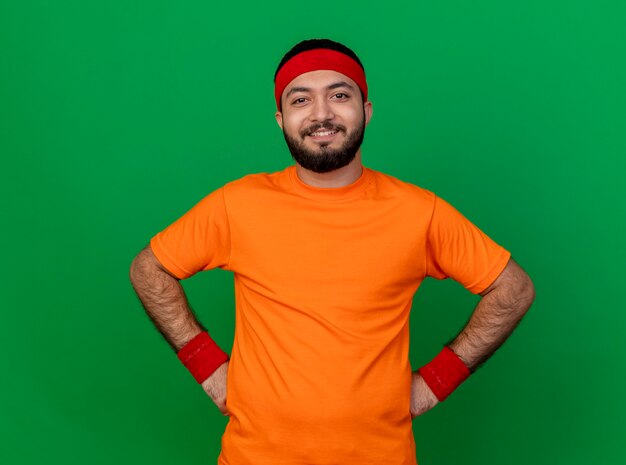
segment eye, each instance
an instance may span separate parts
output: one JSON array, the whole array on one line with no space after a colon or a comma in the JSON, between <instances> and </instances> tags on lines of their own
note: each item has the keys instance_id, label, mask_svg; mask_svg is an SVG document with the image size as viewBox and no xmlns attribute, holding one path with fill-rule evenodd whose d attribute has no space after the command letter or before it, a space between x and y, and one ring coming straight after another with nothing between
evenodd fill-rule
<instances>
[{"instance_id":1,"label":"eye","mask_svg":"<svg viewBox=\"0 0 626 465\"><path fill-rule=\"evenodd\" d=\"M299 97L301 98L298 98L293 101L292 100L292 104L303 103L299 101L303 101L306 99L303 97Z\"/></svg>"},{"instance_id":2,"label":"eye","mask_svg":"<svg viewBox=\"0 0 626 465\"><path fill-rule=\"evenodd\" d=\"M338 98L349 98L349 95L345 93L341 92L337 93L336 92L335 96L341 96Z\"/></svg>"}]
</instances>

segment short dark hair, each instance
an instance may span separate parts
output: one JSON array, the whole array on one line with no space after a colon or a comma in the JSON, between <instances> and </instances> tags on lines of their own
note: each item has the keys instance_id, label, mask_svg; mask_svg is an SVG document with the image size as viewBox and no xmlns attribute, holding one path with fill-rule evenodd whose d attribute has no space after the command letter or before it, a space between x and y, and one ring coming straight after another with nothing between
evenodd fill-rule
<instances>
[{"instance_id":1,"label":"short dark hair","mask_svg":"<svg viewBox=\"0 0 626 465\"><path fill-rule=\"evenodd\" d=\"M284 55L279 64L274 75L274 83L280 70L286 62L299 53L310 50L322 48L334 50L343 53L356 61L363 70L365 72L363 64L354 52L346 46L338 42L328 39L322 38L320 39L308 39L300 42L294 46ZM363 102L364 100L364 95L360 88L359 89Z\"/></svg>"}]
</instances>

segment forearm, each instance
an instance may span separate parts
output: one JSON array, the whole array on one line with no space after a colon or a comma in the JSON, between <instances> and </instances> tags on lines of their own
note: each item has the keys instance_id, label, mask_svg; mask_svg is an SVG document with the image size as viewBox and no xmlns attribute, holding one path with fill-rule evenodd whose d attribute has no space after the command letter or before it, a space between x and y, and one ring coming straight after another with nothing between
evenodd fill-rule
<instances>
[{"instance_id":1,"label":"forearm","mask_svg":"<svg viewBox=\"0 0 626 465\"><path fill-rule=\"evenodd\" d=\"M156 266L144 249L135 259L131 265L130 276L132 285L148 315L156 327L174 350L177 351L195 336L205 329L196 319L189 305L183 288L178 280Z\"/></svg>"},{"instance_id":2,"label":"forearm","mask_svg":"<svg viewBox=\"0 0 626 465\"><path fill-rule=\"evenodd\" d=\"M506 287L496 288L481 298L474 311L468 323L460 333L448 345L461 359L472 372L487 360L505 341L517 326L526 312L530 307L534 299L534 290L532 284L529 280L521 283L516 288Z\"/></svg>"}]
</instances>

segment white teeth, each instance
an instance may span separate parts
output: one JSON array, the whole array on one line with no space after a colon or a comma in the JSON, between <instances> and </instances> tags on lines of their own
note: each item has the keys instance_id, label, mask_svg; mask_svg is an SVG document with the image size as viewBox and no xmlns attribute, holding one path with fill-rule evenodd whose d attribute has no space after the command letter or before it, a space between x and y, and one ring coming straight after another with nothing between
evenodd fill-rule
<instances>
[{"instance_id":1,"label":"white teeth","mask_svg":"<svg viewBox=\"0 0 626 465\"><path fill-rule=\"evenodd\" d=\"M335 131L325 131L321 132L316 132L311 134L311 135L316 136L325 136L329 135L334 134L337 132Z\"/></svg>"}]
</instances>

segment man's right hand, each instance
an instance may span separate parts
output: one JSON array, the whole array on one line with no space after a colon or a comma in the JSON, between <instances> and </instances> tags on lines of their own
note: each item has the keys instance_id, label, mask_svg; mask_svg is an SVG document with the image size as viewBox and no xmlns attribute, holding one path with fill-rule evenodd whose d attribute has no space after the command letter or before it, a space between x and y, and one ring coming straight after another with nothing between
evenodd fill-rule
<instances>
[{"instance_id":1,"label":"man's right hand","mask_svg":"<svg viewBox=\"0 0 626 465\"><path fill-rule=\"evenodd\" d=\"M219 366L206 380L201 383L204 390L213 401L224 416L230 416L226 406L227 382L227 377L229 361L227 361Z\"/></svg>"}]
</instances>

